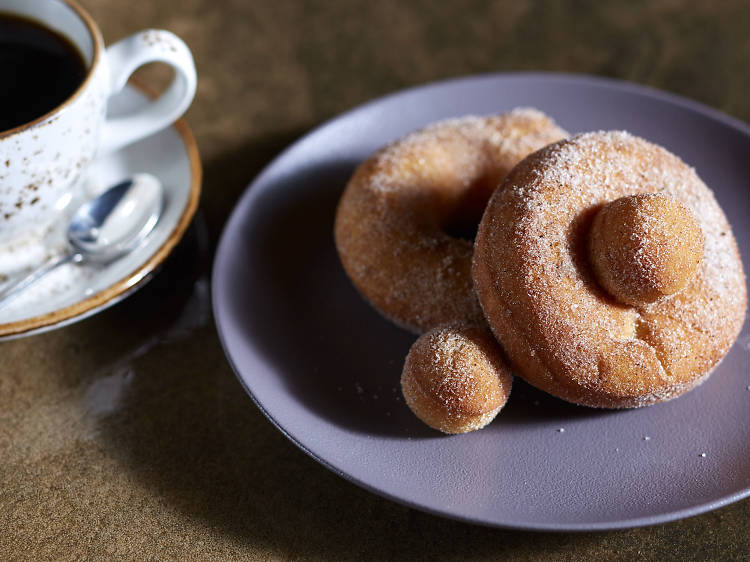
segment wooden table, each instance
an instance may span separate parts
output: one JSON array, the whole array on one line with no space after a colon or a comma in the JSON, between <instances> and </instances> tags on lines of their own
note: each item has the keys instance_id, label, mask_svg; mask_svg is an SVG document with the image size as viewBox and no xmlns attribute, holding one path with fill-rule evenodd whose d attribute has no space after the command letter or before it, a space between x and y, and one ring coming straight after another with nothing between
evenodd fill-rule
<instances>
[{"instance_id":1,"label":"wooden table","mask_svg":"<svg viewBox=\"0 0 750 562\"><path fill-rule=\"evenodd\" d=\"M487 558L520 559L629 559L744 558L750 549L750 501L742 501L704 515L654 527L604 533L546 534L488 529L434 517L369 494L323 468L291 444L261 414L237 382L219 344L210 309L208 280L211 254L230 209L249 182L283 147L317 124L360 103L398 89L443 78L476 73L527 69L586 73L623 78L692 97L744 120L750 120L750 4L742 0L711 3L668 0L611 3L595 1L536 2L532 1L399 2L264 0L199 0L132 2L121 0L83 0L110 42L144 27L168 28L183 37L194 52L200 78L196 100L187 116L202 152L205 176L201 211L181 246L149 285L123 303L97 316L58 331L0 344L0 557L21 559L112 558L384 559ZM146 69L144 79L164 82L160 69Z\"/></svg>"}]
</instances>

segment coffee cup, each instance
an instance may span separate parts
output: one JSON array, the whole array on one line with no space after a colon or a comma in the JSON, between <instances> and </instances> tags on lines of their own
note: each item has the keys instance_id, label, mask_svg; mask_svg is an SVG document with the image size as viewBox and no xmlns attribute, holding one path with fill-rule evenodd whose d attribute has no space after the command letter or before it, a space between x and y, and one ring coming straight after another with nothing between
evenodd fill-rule
<instances>
[{"instance_id":1,"label":"coffee cup","mask_svg":"<svg viewBox=\"0 0 750 562\"><path fill-rule=\"evenodd\" d=\"M12 260L0 259L0 274L5 274L9 263L23 264L24 249L41 241L55 224L59 222L79 196L87 166L98 156L114 151L167 127L185 112L193 98L196 87L196 72L191 54L185 43L172 33L162 30L144 30L105 48L101 33L93 19L73 0L0 0L0 17L37 26L70 43L81 57L83 66L80 82L60 103L27 121L0 132L0 254L12 254ZM163 61L175 70L172 82L160 96L132 114L107 118L107 99L122 89L133 72L143 64ZM36 86L16 98L21 100L43 90L45 75L34 76ZM14 84L23 87L23 77L34 69L30 68L15 76L6 76L4 81L15 80ZM11 100L0 112L15 112L14 106L23 102ZM51 89L59 82L60 77L48 80Z\"/></svg>"}]
</instances>

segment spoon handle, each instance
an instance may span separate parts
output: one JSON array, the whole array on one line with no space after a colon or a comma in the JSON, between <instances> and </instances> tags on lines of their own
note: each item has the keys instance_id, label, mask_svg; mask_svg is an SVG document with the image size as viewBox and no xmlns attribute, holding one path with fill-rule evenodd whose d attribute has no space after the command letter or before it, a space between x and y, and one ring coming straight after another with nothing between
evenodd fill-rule
<instances>
[{"instance_id":1,"label":"spoon handle","mask_svg":"<svg viewBox=\"0 0 750 562\"><path fill-rule=\"evenodd\" d=\"M82 258L81 254L71 251L59 256L52 258L15 283L6 288L0 292L0 308L2 308L22 292L46 275L58 267L70 262L79 262Z\"/></svg>"}]
</instances>

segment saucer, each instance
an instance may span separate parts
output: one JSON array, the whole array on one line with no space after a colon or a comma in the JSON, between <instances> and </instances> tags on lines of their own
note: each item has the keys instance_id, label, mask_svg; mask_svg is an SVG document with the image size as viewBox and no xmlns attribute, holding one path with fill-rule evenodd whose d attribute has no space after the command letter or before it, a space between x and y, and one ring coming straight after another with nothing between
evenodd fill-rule
<instances>
[{"instance_id":1,"label":"saucer","mask_svg":"<svg viewBox=\"0 0 750 562\"><path fill-rule=\"evenodd\" d=\"M114 153L101 157L91 165L83 180L83 189L87 196L91 197L129 176L143 172L150 173L162 181L165 193L164 208L159 221L151 234L138 248L116 261L106 265L86 264L79 265L69 264L58 268L0 310L0 339L12 339L58 328L86 318L118 302L145 284L155 270L166 258L181 238L195 213L200 196L201 168L197 146L187 123L182 118L167 129ZM141 88L128 84L123 91L110 99L108 110L110 115L130 113L146 103L150 98ZM53 250L59 244L59 232L57 241L52 243Z\"/></svg>"}]
</instances>

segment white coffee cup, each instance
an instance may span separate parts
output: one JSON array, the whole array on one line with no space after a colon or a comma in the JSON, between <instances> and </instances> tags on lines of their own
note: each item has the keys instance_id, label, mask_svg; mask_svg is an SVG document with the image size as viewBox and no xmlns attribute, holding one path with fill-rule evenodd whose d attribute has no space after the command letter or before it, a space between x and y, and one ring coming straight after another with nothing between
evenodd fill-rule
<instances>
[{"instance_id":1,"label":"white coffee cup","mask_svg":"<svg viewBox=\"0 0 750 562\"><path fill-rule=\"evenodd\" d=\"M185 112L194 96L196 87L196 73L191 53L183 41L169 31L157 30L141 31L105 49L101 33L92 18L72 0L0 0L0 12L29 19L67 38L80 52L86 65L86 75L79 87L60 105L30 122L0 133L0 252L9 248L19 249L43 238L52 225L65 215L66 208L76 199L86 167L99 155L116 150L167 127ZM134 114L107 119L106 112L108 98L122 89L135 69L149 62L165 62L175 69L175 78L162 95Z\"/></svg>"}]
</instances>

